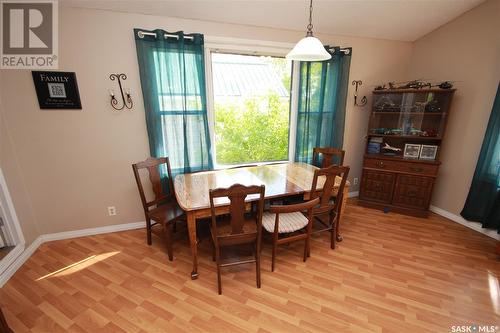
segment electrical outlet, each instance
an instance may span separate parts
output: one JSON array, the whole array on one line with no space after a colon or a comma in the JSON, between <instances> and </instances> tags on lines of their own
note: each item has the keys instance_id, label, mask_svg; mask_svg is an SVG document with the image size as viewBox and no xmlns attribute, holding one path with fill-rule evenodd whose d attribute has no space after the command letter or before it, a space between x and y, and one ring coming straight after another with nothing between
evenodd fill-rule
<instances>
[{"instance_id":1,"label":"electrical outlet","mask_svg":"<svg viewBox=\"0 0 500 333\"><path fill-rule=\"evenodd\" d=\"M360 178L356 177L353 179L353 185L358 185L359 181L359 179Z\"/></svg>"},{"instance_id":2,"label":"electrical outlet","mask_svg":"<svg viewBox=\"0 0 500 333\"><path fill-rule=\"evenodd\" d=\"M109 216L113 216L117 215L117 212L115 206L109 206L108 209L108 214Z\"/></svg>"}]
</instances>

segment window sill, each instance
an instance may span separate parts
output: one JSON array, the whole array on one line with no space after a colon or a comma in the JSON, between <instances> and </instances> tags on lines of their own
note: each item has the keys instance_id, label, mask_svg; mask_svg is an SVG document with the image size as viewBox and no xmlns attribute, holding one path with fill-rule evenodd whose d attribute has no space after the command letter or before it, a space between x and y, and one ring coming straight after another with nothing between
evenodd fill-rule
<instances>
[{"instance_id":1,"label":"window sill","mask_svg":"<svg viewBox=\"0 0 500 333\"><path fill-rule=\"evenodd\" d=\"M280 160L278 161L268 161L264 162L246 163L237 164L225 165L216 165L213 170L223 170L239 168L256 166L260 166L285 163L291 162L288 160Z\"/></svg>"}]
</instances>

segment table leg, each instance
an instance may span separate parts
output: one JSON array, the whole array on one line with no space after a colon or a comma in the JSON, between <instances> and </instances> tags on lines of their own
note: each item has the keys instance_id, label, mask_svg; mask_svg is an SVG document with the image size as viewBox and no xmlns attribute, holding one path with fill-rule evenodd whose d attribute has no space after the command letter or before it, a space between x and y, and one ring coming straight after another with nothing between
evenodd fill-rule
<instances>
[{"instance_id":1,"label":"table leg","mask_svg":"<svg viewBox=\"0 0 500 333\"><path fill-rule=\"evenodd\" d=\"M345 186L342 200L340 210L340 212L337 218L336 235L336 240L340 243L343 239L339 232L340 226L341 216L343 215L346 205L348 197L349 189L349 187Z\"/></svg>"},{"instance_id":2,"label":"table leg","mask_svg":"<svg viewBox=\"0 0 500 333\"><path fill-rule=\"evenodd\" d=\"M196 219L193 212L188 212L186 213L187 217L187 224L190 243L191 248L193 265L193 269L191 273L191 279L194 280L198 278L197 265L197 247L196 224Z\"/></svg>"}]
</instances>

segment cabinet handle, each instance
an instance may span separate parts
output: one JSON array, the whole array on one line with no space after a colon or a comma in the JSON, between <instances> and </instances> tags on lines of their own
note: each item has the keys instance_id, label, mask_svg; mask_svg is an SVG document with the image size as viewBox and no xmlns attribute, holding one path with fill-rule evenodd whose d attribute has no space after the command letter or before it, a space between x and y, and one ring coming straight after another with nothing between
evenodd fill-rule
<instances>
[{"instance_id":1,"label":"cabinet handle","mask_svg":"<svg viewBox=\"0 0 500 333\"><path fill-rule=\"evenodd\" d=\"M378 164L377 165L382 168L385 168L385 166L384 162L380 161L376 163Z\"/></svg>"},{"instance_id":2,"label":"cabinet handle","mask_svg":"<svg viewBox=\"0 0 500 333\"><path fill-rule=\"evenodd\" d=\"M410 170L416 172L422 172L423 170L423 168L421 167L410 167Z\"/></svg>"}]
</instances>

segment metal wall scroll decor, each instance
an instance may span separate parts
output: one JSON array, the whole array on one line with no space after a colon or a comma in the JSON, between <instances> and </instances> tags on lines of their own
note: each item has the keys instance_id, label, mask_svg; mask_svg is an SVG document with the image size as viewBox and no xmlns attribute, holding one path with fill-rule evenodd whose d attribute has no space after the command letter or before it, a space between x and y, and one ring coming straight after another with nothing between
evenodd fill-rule
<instances>
[{"instance_id":1,"label":"metal wall scroll decor","mask_svg":"<svg viewBox=\"0 0 500 333\"><path fill-rule=\"evenodd\" d=\"M116 99L114 90L109 90L109 95L110 93L111 98L110 102L112 107L116 110L121 110L125 108L130 109L133 107L133 102L131 96L130 89L126 88L124 92L122 85L122 80L126 80L127 76L123 73L117 74L119 73L110 74L110 80L114 81L117 80L119 85L120 93L122 100L121 106L119 106L119 101Z\"/></svg>"},{"instance_id":2,"label":"metal wall scroll decor","mask_svg":"<svg viewBox=\"0 0 500 333\"><path fill-rule=\"evenodd\" d=\"M362 80L354 80L353 82L352 80L352 85L355 85L354 104L356 106L363 106L367 104L367 97L365 96L362 97L359 104L357 101L358 95L357 96L358 90L358 86L361 86L362 84Z\"/></svg>"}]
</instances>

